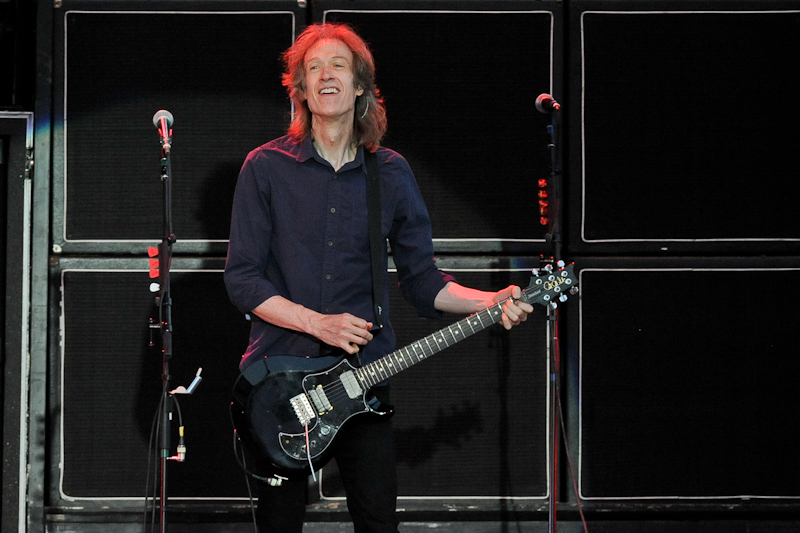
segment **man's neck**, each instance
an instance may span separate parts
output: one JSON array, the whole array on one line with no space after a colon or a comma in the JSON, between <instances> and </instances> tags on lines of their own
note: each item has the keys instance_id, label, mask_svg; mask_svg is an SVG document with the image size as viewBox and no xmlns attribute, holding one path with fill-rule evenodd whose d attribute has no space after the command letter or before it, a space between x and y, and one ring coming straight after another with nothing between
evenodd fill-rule
<instances>
[{"instance_id":1,"label":"man's neck","mask_svg":"<svg viewBox=\"0 0 800 533\"><path fill-rule=\"evenodd\" d=\"M331 164L333 168L337 171L347 163L353 161L357 152L356 147L352 142L352 135L353 131L352 122L345 126L341 123L325 123L312 119L312 135L314 145L319 155Z\"/></svg>"}]
</instances>

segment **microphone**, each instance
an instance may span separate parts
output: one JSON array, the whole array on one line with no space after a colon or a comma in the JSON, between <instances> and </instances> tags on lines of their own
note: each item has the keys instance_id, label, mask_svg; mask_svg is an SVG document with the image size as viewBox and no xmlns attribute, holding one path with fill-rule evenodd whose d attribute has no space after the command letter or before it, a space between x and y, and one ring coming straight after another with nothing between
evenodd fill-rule
<instances>
[{"instance_id":1,"label":"microphone","mask_svg":"<svg viewBox=\"0 0 800 533\"><path fill-rule=\"evenodd\" d=\"M556 101L553 98L550 94L544 93L538 96L536 100L535 105L538 111L545 114L560 110L560 104Z\"/></svg>"},{"instance_id":2,"label":"microphone","mask_svg":"<svg viewBox=\"0 0 800 533\"><path fill-rule=\"evenodd\" d=\"M170 138L171 136L171 127L174 121L173 115L168 110L158 110L153 117L153 123L157 128L161 136L161 143L165 153L169 153L171 146Z\"/></svg>"}]
</instances>

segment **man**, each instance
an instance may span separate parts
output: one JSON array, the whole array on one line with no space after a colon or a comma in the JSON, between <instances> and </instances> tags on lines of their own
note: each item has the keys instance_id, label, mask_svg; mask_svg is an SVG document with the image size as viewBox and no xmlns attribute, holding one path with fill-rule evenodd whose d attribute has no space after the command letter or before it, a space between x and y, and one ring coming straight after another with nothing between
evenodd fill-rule
<instances>
[{"instance_id":1,"label":"man","mask_svg":"<svg viewBox=\"0 0 800 533\"><path fill-rule=\"evenodd\" d=\"M444 312L468 314L498 303L503 305L502 324L508 329L526 319L533 307L512 299L521 297L521 289L513 285L495 293L463 287L434 266L430 219L410 168L401 155L378 145L386 129L385 109L374 82L374 62L367 45L347 25L310 25L284 55L286 70L282 79L297 110L287 135L251 151L241 170L235 194L225 281L232 301L241 311L253 315L250 343L239 368L273 355L297 356L298 361L327 356L339 349L353 355L363 347L363 363L372 361L395 349L395 336L388 321L389 295L385 279L382 288L383 329L376 331L370 256L365 152L376 152L379 168L381 196L381 233L390 243L402 293L422 316L437 318ZM395 463L390 421L383 417L360 416L346 422L333 444L356 533L392 533L397 532ZM276 487L261 482L257 521L262 533L288 533L301 532L305 506L306 479L291 479ZM372 390L382 402L388 401L388 385L382 384ZM385 248L381 253L384 269L388 260Z\"/></svg>"}]
</instances>

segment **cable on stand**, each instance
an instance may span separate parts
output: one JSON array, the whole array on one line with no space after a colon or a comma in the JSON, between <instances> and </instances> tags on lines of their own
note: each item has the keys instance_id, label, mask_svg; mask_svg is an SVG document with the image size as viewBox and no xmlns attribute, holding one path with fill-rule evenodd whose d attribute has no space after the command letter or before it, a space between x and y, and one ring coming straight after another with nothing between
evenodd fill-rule
<instances>
[{"instance_id":1,"label":"cable on stand","mask_svg":"<svg viewBox=\"0 0 800 533\"><path fill-rule=\"evenodd\" d=\"M159 508L159 532L164 533L166 529L167 489L167 460L183 462L187 453L184 441L184 428L179 405L173 394L191 394L202 380L199 369L188 389L182 386L170 391L169 386L170 377L169 364L172 354L172 301L170 283L170 266L172 258L172 246L176 241L172 226L172 208L171 163L170 159L173 116L169 111L161 110L153 116L153 123L158 129L161 140L161 163L160 178L163 190L163 237L157 248L151 247L147 250L150 257L150 278L158 278L158 283L151 284L151 291L158 294L156 298L156 306L158 310L158 323L151 319L151 331L156 329L160 331L162 363L162 378L161 398L159 404L158 422L160 471ZM177 408L180 423L179 432L179 440L176 456L170 456L170 445L172 413L173 405Z\"/></svg>"},{"instance_id":2,"label":"cable on stand","mask_svg":"<svg viewBox=\"0 0 800 533\"><path fill-rule=\"evenodd\" d=\"M549 180L539 179L539 224L549 227L546 236L552 251L551 258L542 258L545 270L552 270L554 262L559 268L565 267L561 255L561 208L560 201L561 185L559 181L560 171L558 164L558 127L560 127L560 105L550 94L541 94L537 99L535 105L538 111L550 116L550 123L547 128L549 139L548 147L550 158L550 173ZM551 384L549 402L550 455L548 459L549 491L549 518L548 533L556 533L558 492L558 469L559 447L562 426L560 405L561 381L560 353L557 304L554 302L547 307L550 380ZM563 303L568 297L564 293L560 298ZM570 291L575 295L577 286ZM563 439L566 445L566 434Z\"/></svg>"}]
</instances>

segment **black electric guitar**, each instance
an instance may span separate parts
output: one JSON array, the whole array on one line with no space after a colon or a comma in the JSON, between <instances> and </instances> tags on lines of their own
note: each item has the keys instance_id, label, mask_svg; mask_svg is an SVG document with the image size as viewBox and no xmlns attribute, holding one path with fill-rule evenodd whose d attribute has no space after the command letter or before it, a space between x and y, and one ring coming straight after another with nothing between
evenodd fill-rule
<instances>
[{"instance_id":1,"label":"black electric guitar","mask_svg":"<svg viewBox=\"0 0 800 533\"><path fill-rule=\"evenodd\" d=\"M363 413L390 414L381 410L367 393L371 387L446 348L500 321L504 302L500 302L361 367L356 367L344 357L321 371L281 370L268 369L266 359L247 368L237 380L231 410L234 426L247 447L267 458L275 468L287 474L319 468L330 458L330 446L343 424L353 416ZM557 271L547 270L535 273L519 301L553 307L567 298L566 292L577 292L577 282L573 276L573 264Z\"/></svg>"}]
</instances>

